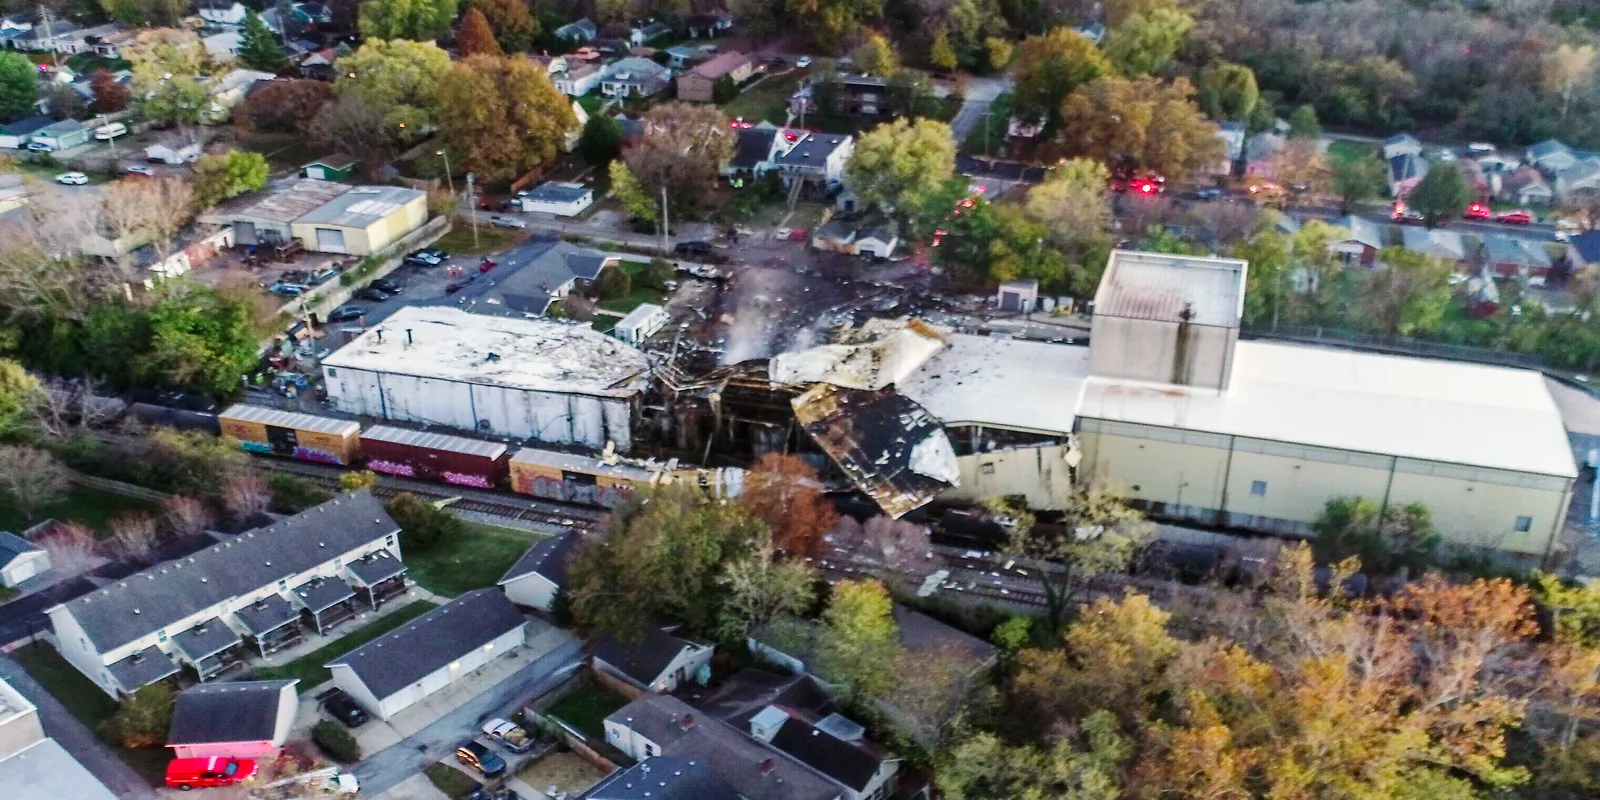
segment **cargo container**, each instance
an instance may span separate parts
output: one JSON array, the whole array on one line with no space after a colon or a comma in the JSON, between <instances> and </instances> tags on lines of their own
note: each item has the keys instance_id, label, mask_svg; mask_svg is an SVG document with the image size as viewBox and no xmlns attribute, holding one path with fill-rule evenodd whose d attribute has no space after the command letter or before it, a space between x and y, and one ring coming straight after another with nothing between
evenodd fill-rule
<instances>
[{"instance_id":1,"label":"cargo container","mask_svg":"<svg viewBox=\"0 0 1600 800\"><path fill-rule=\"evenodd\" d=\"M361 451L368 469L379 473L444 481L448 483L484 488L497 488L504 483L508 470L506 445L495 442L387 426L374 426L361 434Z\"/></svg>"},{"instance_id":2,"label":"cargo container","mask_svg":"<svg viewBox=\"0 0 1600 800\"><path fill-rule=\"evenodd\" d=\"M302 460L342 465L352 464L358 452L360 427L357 422L254 406L239 404L230 407L217 417L222 434L235 438L249 452L286 456Z\"/></svg>"},{"instance_id":3,"label":"cargo container","mask_svg":"<svg viewBox=\"0 0 1600 800\"><path fill-rule=\"evenodd\" d=\"M512 491L545 499L593 505L609 508L616 506L639 492L646 491L660 479L662 473L641 467L623 464L607 464L596 458L524 447L509 461Z\"/></svg>"}]
</instances>

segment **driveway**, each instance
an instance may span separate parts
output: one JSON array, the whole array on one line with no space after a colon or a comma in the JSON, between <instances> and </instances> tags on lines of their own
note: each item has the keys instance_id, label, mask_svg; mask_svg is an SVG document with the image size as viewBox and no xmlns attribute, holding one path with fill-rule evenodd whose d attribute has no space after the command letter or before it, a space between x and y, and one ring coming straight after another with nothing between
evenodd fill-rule
<instances>
[{"instance_id":1,"label":"driveway","mask_svg":"<svg viewBox=\"0 0 1600 800\"><path fill-rule=\"evenodd\" d=\"M460 743L476 734L482 722L552 690L582 664L582 642L575 638L569 638L563 643L501 682L417 733L363 761L355 770L364 794L380 794L400 784L424 769L427 765L451 756Z\"/></svg>"},{"instance_id":2,"label":"driveway","mask_svg":"<svg viewBox=\"0 0 1600 800\"><path fill-rule=\"evenodd\" d=\"M997 96L1009 90L1012 84L1008 75L999 77L969 77L964 103L950 124L953 136L959 146L973 132L989 110L990 106Z\"/></svg>"},{"instance_id":3,"label":"driveway","mask_svg":"<svg viewBox=\"0 0 1600 800\"><path fill-rule=\"evenodd\" d=\"M152 787L126 764L85 726L70 714L62 704L47 692L14 661L8 657L0 656L0 677L18 691L37 707L44 733L54 739L114 794L125 800L157 800L158 796Z\"/></svg>"}]
</instances>

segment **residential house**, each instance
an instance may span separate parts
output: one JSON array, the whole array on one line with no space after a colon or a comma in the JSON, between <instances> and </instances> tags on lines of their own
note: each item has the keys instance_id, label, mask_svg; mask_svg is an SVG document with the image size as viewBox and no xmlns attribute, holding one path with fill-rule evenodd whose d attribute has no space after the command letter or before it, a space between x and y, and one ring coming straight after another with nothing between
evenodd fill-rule
<instances>
[{"instance_id":1,"label":"residential house","mask_svg":"<svg viewBox=\"0 0 1600 800\"><path fill-rule=\"evenodd\" d=\"M173 749L173 758L227 758L271 759L275 757L287 739L298 709L297 679L285 680L223 682L195 685L182 690L175 699L166 745Z\"/></svg>"},{"instance_id":2,"label":"residential house","mask_svg":"<svg viewBox=\"0 0 1600 800\"><path fill-rule=\"evenodd\" d=\"M837 713L810 719L801 711L777 705L769 705L748 720L750 735L833 780L847 790L843 795L844 800L881 800L893 792L901 761L865 739L863 726Z\"/></svg>"},{"instance_id":3,"label":"residential house","mask_svg":"<svg viewBox=\"0 0 1600 800\"><path fill-rule=\"evenodd\" d=\"M1346 235L1342 238L1329 243L1328 248L1331 252L1341 255L1346 263L1358 263L1364 266L1371 266L1375 263L1377 254L1385 245L1384 225L1372 221L1358 215L1349 215L1338 222L1339 227L1343 229Z\"/></svg>"},{"instance_id":4,"label":"residential house","mask_svg":"<svg viewBox=\"0 0 1600 800\"><path fill-rule=\"evenodd\" d=\"M1494 277L1505 279L1519 279L1533 286L1543 286L1553 266L1553 260L1543 242L1527 238L1502 234L1490 234L1483 237L1483 257L1485 266Z\"/></svg>"},{"instance_id":5,"label":"residential house","mask_svg":"<svg viewBox=\"0 0 1600 800\"><path fill-rule=\"evenodd\" d=\"M298 65L298 70L301 77L322 80L332 80L333 74L333 65L338 56L336 48L327 48L306 53Z\"/></svg>"},{"instance_id":6,"label":"residential house","mask_svg":"<svg viewBox=\"0 0 1600 800\"><path fill-rule=\"evenodd\" d=\"M1247 131L1245 126L1242 122L1234 121L1225 121L1218 126L1218 135L1224 146L1224 158L1214 167L1213 172L1216 176L1225 178L1230 177L1235 173L1236 166L1243 157Z\"/></svg>"},{"instance_id":7,"label":"residential house","mask_svg":"<svg viewBox=\"0 0 1600 800\"><path fill-rule=\"evenodd\" d=\"M588 113L578 101L570 101L570 108L574 116L575 123L568 131L562 142L561 149L563 153L573 153L581 142L583 131L590 118Z\"/></svg>"},{"instance_id":8,"label":"residential house","mask_svg":"<svg viewBox=\"0 0 1600 800\"><path fill-rule=\"evenodd\" d=\"M671 33L671 27L664 22L652 20L630 29L628 40L633 47L640 47L648 43L665 36Z\"/></svg>"},{"instance_id":9,"label":"residential house","mask_svg":"<svg viewBox=\"0 0 1600 800\"><path fill-rule=\"evenodd\" d=\"M1573 266L1574 272L1600 266L1600 231L1587 231L1572 236L1568 243L1568 257Z\"/></svg>"},{"instance_id":10,"label":"residential house","mask_svg":"<svg viewBox=\"0 0 1600 800\"><path fill-rule=\"evenodd\" d=\"M71 55L90 49L83 37L83 31L79 26L56 17L49 25L35 24L29 29L19 31L17 35L9 40L11 46L19 50L37 52L46 52L53 51L65 55Z\"/></svg>"},{"instance_id":11,"label":"residential house","mask_svg":"<svg viewBox=\"0 0 1600 800\"><path fill-rule=\"evenodd\" d=\"M690 62L699 59L701 55L698 49L685 45L678 45L666 49L667 59L667 66L672 69L685 69Z\"/></svg>"},{"instance_id":12,"label":"residential house","mask_svg":"<svg viewBox=\"0 0 1600 800\"><path fill-rule=\"evenodd\" d=\"M1526 154L1525 163L1538 169L1547 174L1555 174L1576 164L1580 157L1569 146L1555 139L1549 139L1529 147Z\"/></svg>"},{"instance_id":13,"label":"residential house","mask_svg":"<svg viewBox=\"0 0 1600 800\"><path fill-rule=\"evenodd\" d=\"M204 144L195 137L181 133L147 146L143 149L147 160L172 165L180 165L194 162L203 151Z\"/></svg>"},{"instance_id":14,"label":"residential house","mask_svg":"<svg viewBox=\"0 0 1600 800\"><path fill-rule=\"evenodd\" d=\"M1401 230L1402 238L1401 244L1404 249L1427 256L1438 258L1451 266L1454 270L1469 273L1473 271L1468 261L1468 254L1465 241L1459 232L1445 229L1429 229L1418 226L1403 226Z\"/></svg>"},{"instance_id":15,"label":"residential house","mask_svg":"<svg viewBox=\"0 0 1600 800\"><path fill-rule=\"evenodd\" d=\"M272 73L243 69L235 69L224 74L214 80L210 87L210 104L207 110L207 119L212 122L226 121L231 115L232 109L242 102L253 86L260 82L273 80L277 77Z\"/></svg>"},{"instance_id":16,"label":"residential house","mask_svg":"<svg viewBox=\"0 0 1600 800\"><path fill-rule=\"evenodd\" d=\"M333 24L333 11L331 7L323 3L311 2L293 3L291 10L291 15L294 23L300 26L314 28Z\"/></svg>"},{"instance_id":17,"label":"residential house","mask_svg":"<svg viewBox=\"0 0 1600 800\"><path fill-rule=\"evenodd\" d=\"M82 123L75 120L68 119L53 123L37 130L29 139L29 143L39 143L47 145L54 151L66 150L86 144L91 140L91 129Z\"/></svg>"},{"instance_id":18,"label":"residential house","mask_svg":"<svg viewBox=\"0 0 1600 800\"><path fill-rule=\"evenodd\" d=\"M25 147L32 135L54 123L51 117L44 115L35 115L7 123L0 123L0 148L21 149Z\"/></svg>"},{"instance_id":19,"label":"residential house","mask_svg":"<svg viewBox=\"0 0 1600 800\"><path fill-rule=\"evenodd\" d=\"M26 696L4 681L0 681L0 786L9 800L114 800L117 796L55 740L45 735L38 709Z\"/></svg>"},{"instance_id":20,"label":"residential house","mask_svg":"<svg viewBox=\"0 0 1600 800\"><path fill-rule=\"evenodd\" d=\"M844 800L847 796L845 787L780 750L734 726L698 710L675 697L646 693L606 717L603 724L606 742L638 762L663 757L687 759L706 764L717 777L733 788L739 797L766 800Z\"/></svg>"},{"instance_id":21,"label":"residential house","mask_svg":"<svg viewBox=\"0 0 1600 800\"><path fill-rule=\"evenodd\" d=\"M347 179L359 165L359 160L352 156L342 153L334 153L300 166L300 176L309 179L328 181L341 181Z\"/></svg>"},{"instance_id":22,"label":"residential house","mask_svg":"<svg viewBox=\"0 0 1600 800\"><path fill-rule=\"evenodd\" d=\"M779 151L778 142L783 139L777 127L764 121L751 127L737 130L733 158L721 169L724 177L738 177L758 178L773 169L775 157ZM799 136L791 132L790 136Z\"/></svg>"},{"instance_id":23,"label":"residential house","mask_svg":"<svg viewBox=\"0 0 1600 800\"><path fill-rule=\"evenodd\" d=\"M629 57L610 64L600 82L601 89L604 96L621 98L653 96L667 87L671 77L670 71L665 67L647 58Z\"/></svg>"},{"instance_id":24,"label":"residential house","mask_svg":"<svg viewBox=\"0 0 1600 800\"><path fill-rule=\"evenodd\" d=\"M552 611L557 595L565 589L570 558L579 540L578 535L571 530L539 540L531 546L497 583L513 603L547 612Z\"/></svg>"},{"instance_id":25,"label":"residential house","mask_svg":"<svg viewBox=\"0 0 1600 800\"><path fill-rule=\"evenodd\" d=\"M239 27L243 25L247 16L248 10L242 3L236 2L227 5L211 0L207 0L201 6L198 11L199 16L208 23L215 25Z\"/></svg>"},{"instance_id":26,"label":"residential house","mask_svg":"<svg viewBox=\"0 0 1600 800\"><path fill-rule=\"evenodd\" d=\"M732 28L733 20L731 14L724 10L718 9L708 13L691 15L685 18L684 22L686 31L691 38L712 38L726 34Z\"/></svg>"},{"instance_id":27,"label":"residential house","mask_svg":"<svg viewBox=\"0 0 1600 800\"><path fill-rule=\"evenodd\" d=\"M612 335L633 347L641 347L653 335L665 327L670 320L670 316L663 307L650 303L643 303L638 306L613 327Z\"/></svg>"},{"instance_id":28,"label":"residential house","mask_svg":"<svg viewBox=\"0 0 1600 800\"><path fill-rule=\"evenodd\" d=\"M898 229L893 223L882 218L864 225L858 229L855 240L855 251L857 255L869 256L881 260L889 258L899 244Z\"/></svg>"},{"instance_id":29,"label":"residential house","mask_svg":"<svg viewBox=\"0 0 1600 800\"><path fill-rule=\"evenodd\" d=\"M605 634L595 642L590 654L592 667L597 675L607 677L620 690L633 696L643 693L669 693L690 680L703 684L705 679L700 673L708 674L715 645L691 641L659 628L651 627L639 641L625 641Z\"/></svg>"},{"instance_id":30,"label":"residential house","mask_svg":"<svg viewBox=\"0 0 1600 800\"><path fill-rule=\"evenodd\" d=\"M1494 152L1472 158L1486 173L1492 174L1503 173L1509 173L1516 170L1522 166L1522 160L1508 153Z\"/></svg>"},{"instance_id":31,"label":"residential house","mask_svg":"<svg viewBox=\"0 0 1600 800\"><path fill-rule=\"evenodd\" d=\"M11 589L31 578L46 572L51 568L51 561L48 552L38 545L10 532L0 531L0 586Z\"/></svg>"},{"instance_id":32,"label":"residential house","mask_svg":"<svg viewBox=\"0 0 1600 800\"><path fill-rule=\"evenodd\" d=\"M90 52L103 58L118 59L122 57L122 49L134 44L140 31L124 29L115 22L86 29L82 32L84 42Z\"/></svg>"},{"instance_id":33,"label":"residential house","mask_svg":"<svg viewBox=\"0 0 1600 800\"><path fill-rule=\"evenodd\" d=\"M519 251L520 266L499 268L510 271L491 282L476 282L467 286L457 295L477 313L520 317L544 315L552 305L558 303L576 288L594 281L603 269L619 264L617 256L559 240L527 242Z\"/></svg>"},{"instance_id":34,"label":"residential house","mask_svg":"<svg viewBox=\"0 0 1600 800\"><path fill-rule=\"evenodd\" d=\"M1250 137L1245 148L1244 175L1276 179L1274 159L1286 144L1287 138L1283 135L1271 132L1262 132Z\"/></svg>"},{"instance_id":35,"label":"residential house","mask_svg":"<svg viewBox=\"0 0 1600 800\"><path fill-rule=\"evenodd\" d=\"M1578 161L1571 166L1561 170L1556 173L1553 187L1556 195L1563 198L1592 195L1600 192L1600 157L1590 156Z\"/></svg>"},{"instance_id":36,"label":"residential house","mask_svg":"<svg viewBox=\"0 0 1600 800\"><path fill-rule=\"evenodd\" d=\"M242 32L238 30L225 30L205 35L201 40L202 45L213 62L224 63L235 60L242 45Z\"/></svg>"},{"instance_id":37,"label":"residential house","mask_svg":"<svg viewBox=\"0 0 1600 800\"><path fill-rule=\"evenodd\" d=\"M816 228L813 232L810 245L813 249L844 254L855 254L856 225L851 221L840 218L835 218Z\"/></svg>"},{"instance_id":38,"label":"residential house","mask_svg":"<svg viewBox=\"0 0 1600 800\"><path fill-rule=\"evenodd\" d=\"M1404 153L1388 159L1388 186L1392 197L1401 198L1409 194L1426 175L1429 169L1429 163L1419 155Z\"/></svg>"},{"instance_id":39,"label":"residential house","mask_svg":"<svg viewBox=\"0 0 1600 800\"><path fill-rule=\"evenodd\" d=\"M1097 22L1093 22L1075 26L1073 30L1088 39L1097 46L1101 44L1107 33L1107 28L1103 23Z\"/></svg>"},{"instance_id":40,"label":"residential house","mask_svg":"<svg viewBox=\"0 0 1600 800\"><path fill-rule=\"evenodd\" d=\"M606 70L603 66L593 63L575 63L552 75L552 81L557 88L570 97L580 97L586 95L595 89L606 75Z\"/></svg>"},{"instance_id":41,"label":"residential house","mask_svg":"<svg viewBox=\"0 0 1600 800\"><path fill-rule=\"evenodd\" d=\"M1500 176L1496 174L1492 175L1486 172L1478 162L1470 159L1457 159L1453 163L1458 169L1471 190L1475 199L1482 200L1495 196L1500 188Z\"/></svg>"},{"instance_id":42,"label":"residential house","mask_svg":"<svg viewBox=\"0 0 1600 800\"><path fill-rule=\"evenodd\" d=\"M842 186L845 166L853 152L854 138L848 135L807 133L780 155L776 161L776 166L783 178L784 185L788 186L797 180L804 181L829 193Z\"/></svg>"},{"instance_id":43,"label":"residential house","mask_svg":"<svg viewBox=\"0 0 1600 800\"><path fill-rule=\"evenodd\" d=\"M1500 196L1521 206L1542 206L1551 204L1554 200L1555 195L1540 171L1532 166L1522 166L1517 168L1502 180Z\"/></svg>"},{"instance_id":44,"label":"residential house","mask_svg":"<svg viewBox=\"0 0 1600 800\"><path fill-rule=\"evenodd\" d=\"M398 526L368 490L344 495L263 528L249 531L177 560L163 563L46 610L58 650L72 665L113 698L176 674L183 666L205 681L242 661L243 637L252 637L260 650L299 635L297 617L316 622L316 614L301 602L299 590L315 581L354 582L369 597L376 598L385 587L364 585L348 565L383 549L399 562ZM286 603L299 609L286 614ZM272 612L278 622L267 627ZM261 613L248 612L260 606L267 608Z\"/></svg>"},{"instance_id":45,"label":"residential house","mask_svg":"<svg viewBox=\"0 0 1600 800\"><path fill-rule=\"evenodd\" d=\"M583 800L743 800L735 790L713 772L704 757L694 758L650 757L623 769L616 770L582 794Z\"/></svg>"},{"instance_id":46,"label":"residential house","mask_svg":"<svg viewBox=\"0 0 1600 800\"><path fill-rule=\"evenodd\" d=\"M380 719L389 720L402 711L457 682L470 673L524 644L527 619L500 590L488 588L473 590L328 663L333 682Z\"/></svg>"},{"instance_id":47,"label":"residential house","mask_svg":"<svg viewBox=\"0 0 1600 800\"><path fill-rule=\"evenodd\" d=\"M586 17L561 26L554 31L554 35L558 38L576 43L593 41L599 33L596 24L590 19Z\"/></svg>"},{"instance_id":48,"label":"residential house","mask_svg":"<svg viewBox=\"0 0 1600 800\"><path fill-rule=\"evenodd\" d=\"M1423 149L1422 143L1415 137L1409 134L1400 134L1388 138L1382 144L1382 157L1387 161L1402 155L1421 156Z\"/></svg>"},{"instance_id":49,"label":"residential house","mask_svg":"<svg viewBox=\"0 0 1600 800\"><path fill-rule=\"evenodd\" d=\"M861 74L837 75L833 83L833 114L862 117L891 118L899 116L899 106L886 78Z\"/></svg>"},{"instance_id":50,"label":"residential house","mask_svg":"<svg viewBox=\"0 0 1600 800\"><path fill-rule=\"evenodd\" d=\"M750 56L730 51L697 66L677 79L677 99L698 102L713 102L716 84L726 75L736 85L749 79L753 70L753 62Z\"/></svg>"},{"instance_id":51,"label":"residential house","mask_svg":"<svg viewBox=\"0 0 1600 800\"><path fill-rule=\"evenodd\" d=\"M577 216L590 207L594 201L593 188L581 183L549 181L518 197L522 211L551 214L558 216L569 217Z\"/></svg>"}]
</instances>

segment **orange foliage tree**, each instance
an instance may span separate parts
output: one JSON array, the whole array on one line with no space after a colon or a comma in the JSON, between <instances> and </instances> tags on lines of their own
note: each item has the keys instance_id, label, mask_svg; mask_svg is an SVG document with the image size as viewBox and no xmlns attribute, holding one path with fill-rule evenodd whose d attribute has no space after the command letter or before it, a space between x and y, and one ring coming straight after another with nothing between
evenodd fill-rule
<instances>
[{"instance_id":1,"label":"orange foliage tree","mask_svg":"<svg viewBox=\"0 0 1600 800\"><path fill-rule=\"evenodd\" d=\"M481 11L476 8L469 8L463 17L457 37L457 47L462 58L478 55L486 55L499 56L503 54L501 49L487 20Z\"/></svg>"},{"instance_id":2,"label":"orange foliage tree","mask_svg":"<svg viewBox=\"0 0 1600 800\"><path fill-rule=\"evenodd\" d=\"M761 457L746 476L744 489L738 501L747 513L767 523L773 534L773 545L782 553L796 557L814 556L821 552L823 537L837 522L837 515L823 494L817 472L796 456L773 453Z\"/></svg>"}]
</instances>

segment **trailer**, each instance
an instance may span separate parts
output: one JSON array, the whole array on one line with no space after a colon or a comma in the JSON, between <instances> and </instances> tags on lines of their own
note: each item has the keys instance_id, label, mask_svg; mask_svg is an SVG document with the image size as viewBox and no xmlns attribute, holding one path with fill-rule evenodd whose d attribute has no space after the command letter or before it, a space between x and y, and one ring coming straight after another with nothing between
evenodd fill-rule
<instances>
[{"instance_id":1,"label":"trailer","mask_svg":"<svg viewBox=\"0 0 1600 800\"><path fill-rule=\"evenodd\" d=\"M508 447L502 443L388 426L373 426L360 435L361 452L368 469L379 473L436 480L459 485L493 489L504 485L508 472Z\"/></svg>"},{"instance_id":2,"label":"trailer","mask_svg":"<svg viewBox=\"0 0 1600 800\"><path fill-rule=\"evenodd\" d=\"M302 460L341 465L352 465L359 451L360 425L356 422L236 403L217 417L222 434L234 438L245 451L289 457Z\"/></svg>"}]
</instances>

